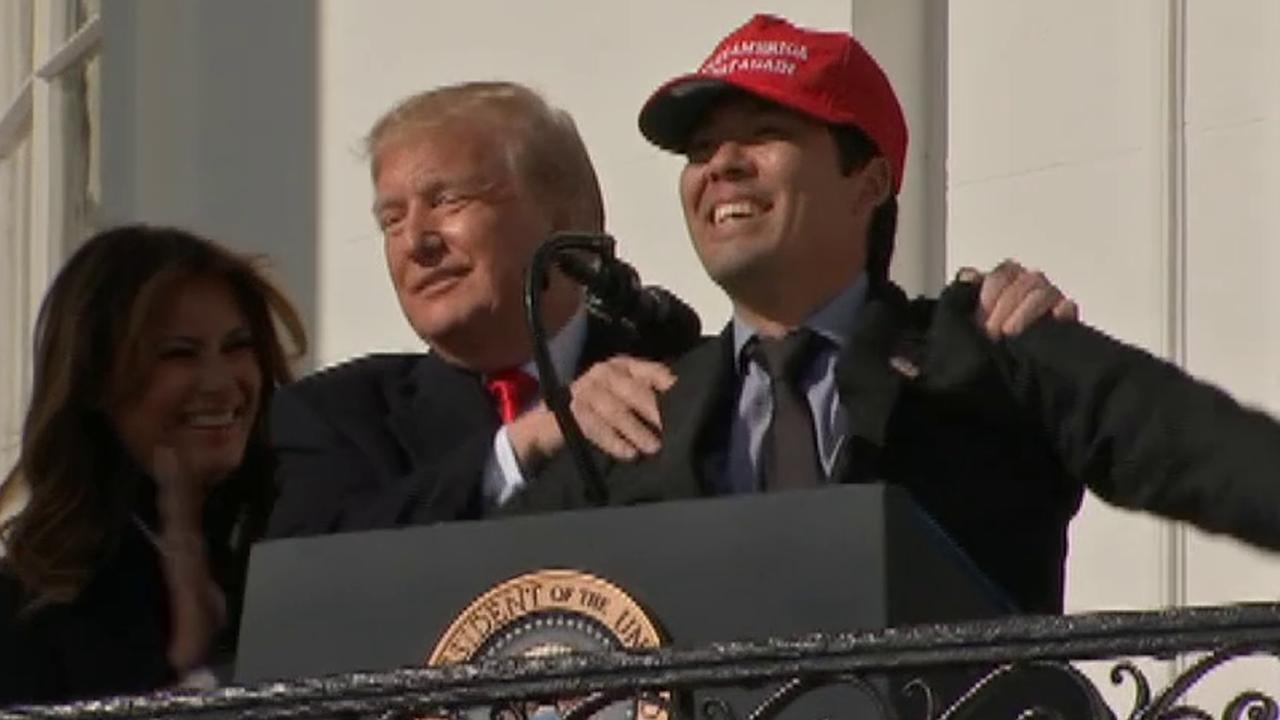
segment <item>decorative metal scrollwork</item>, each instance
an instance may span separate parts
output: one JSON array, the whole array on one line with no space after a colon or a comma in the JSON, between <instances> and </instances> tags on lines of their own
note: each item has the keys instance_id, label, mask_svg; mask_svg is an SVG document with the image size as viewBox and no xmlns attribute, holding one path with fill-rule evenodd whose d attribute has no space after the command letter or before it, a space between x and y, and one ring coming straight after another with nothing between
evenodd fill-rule
<instances>
[{"instance_id":1,"label":"decorative metal scrollwork","mask_svg":"<svg viewBox=\"0 0 1280 720\"><path fill-rule=\"evenodd\" d=\"M704 700L699 707L699 715L702 720L738 720L738 715L732 705L722 698L718 697L711 697Z\"/></svg>"},{"instance_id":2,"label":"decorative metal scrollwork","mask_svg":"<svg viewBox=\"0 0 1280 720\"><path fill-rule=\"evenodd\" d=\"M900 717L891 708L888 700L880 689L860 676L849 672L825 675L814 675L788 680L755 706L746 716L746 720L775 720L809 694L821 690L840 686L852 688L870 701L879 718L888 720ZM698 706L698 720L739 720L741 716L737 708L725 698L713 695L702 699ZM866 716L858 715L859 720Z\"/></svg>"},{"instance_id":3,"label":"decorative metal scrollwork","mask_svg":"<svg viewBox=\"0 0 1280 720\"><path fill-rule=\"evenodd\" d=\"M616 704L627 701L632 701L634 710L633 715L634 720L660 720L671 717L672 707L669 693L644 690L638 691L631 689L619 689L619 690L599 692L577 702L567 711L560 716L560 720L586 720Z\"/></svg>"},{"instance_id":4,"label":"decorative metal scrollwork","mask_svg":"<svg viewBox=\"0 0 1280 720\"><path fill-rule=\"evenodd\" d=\"M793 678L784 684L767 698L756 708L752 711L747 720L761 720L775 716L777 712L791 703L795 698L803 693L812 684L801 678Z\"/></svg>"},{"instance_id":5,"label":"decorative metal scrollwork","mask_svg":"<svg viewBox=\"0 0 1280 720\"><path fill-rule=\"evenodd\" d=\"M1189 694L1230 661L1252 655L1280 659L1280 603L1142 612L1121 612L1062 617L1016 617L985 621L717 644L698 648L665 648L649 652L611 652L276 681L199 693L167 691L143 696L103 698L73 704L0 708L0 720L136 720L143 718L233 717L242 720L302 720L308 718L431 718L435 720L528 720L535 715L557 713L565 720L600 718L633 708L655 708L654 717L637 713L637 720L789 720L824 700L823 688L857 688L856 711L843 716L930 720L1113 718L1093 684L1068 663L1077 659L1156 657L1208 652L1159 691L1132 661L1117 662L1110 670L1110 683L1120 690L1132 683L1132 706L1113 716L1129 720L1280 720L1279 686L1245 689L1213 712L1192 704ZM735 692L751 699L734 708ZM763 688L778 688L762 700Z\"/></svg>"},{"instance_id":6,"label":"decorative metal scrollwork","mask_svg":"<svg viewBox=\"0 0 1280 720\"><path fill-rule=\"evenodd\" d=\"M1140 669L1128 662L1116 664L1111 673L1112 681L1118 684L1124 675L1133 678L1136 685L1135 705L1128 716L1129 720L1214 720L1214 715L1201 708L1183 703L1188 692L1212 672L1231 661L1254 655L1269 655L1280 660L1280 647L1269 645L1244 644L1220 649L1199 660L1178 676L1157 697L1152 698L1147 679ZM1274 696L1255 690L1249 690L1238 695L1227 704L1221 716L1222 720L1276 720L1280 714L1280 708Z\"/></svg>"},{"instance_id":7,"label":"decorative metal scrollwork","mask_svg":"<svg viewBox=\"0 0 1280 720\"><path fill-rule=\"evenodd\" d=\"M1280 706L1274 698L1258 691L1247 691L1239 695L1228 704L1223 715L1224 720L1276 720L1280 715Z\"/></svg>"},{"instance_id":8,"label":"decorative metal scrollwork","mask_svg":"<svg viewBox=\"0 0 1280 720\"><path fill-rule=\"evenodd\" d=\"M871 701L880 718L887 720L897 717L881 690L859 675L847 673L833 675L796 678L789 681L756 707L748 716L748 720L774 720L780 716L782 712L806 695L818 690L835 686L846 686L854 689Z\"/></svg>"},{"instance_id":9,"label":"decorative metal scrollwork","mask_svg":"<svg viewBox=\"0 0 1280 720\"><path fill-rule=\"evenodd\" d=\"M1134 684L1134 713L1150 705L1151 701L1151 694L1150 685L1144 673L1131 661L1122 661L1113 666L1110 673L1110 679L1113 685L1122 685L1126 679L1130 679ZM1130 720L1134 720L1134 715L1130 714Z\"/></svg>"},{"instance_id":10,"label":"decorative metal scrollwork","mask_svg":"<svg viewBox=\"0 0 1280 720\"><path fill-rule=\"evenodd\" d=\"M922 713L918 716L927 720L932 720L936 717L937 709L937 700L931 685L922 678L915 678L904 685L901 692L905 700L909 701L914 696L919 696L922 707Z\"/></svg>"},{"instance_id":11,"label":"decorative metal scrollwork","mask_svg":"<svg viewBox=\"0 0 1280 720\"><path fill-rule=\"evenodd\" d=\"M989 672L943 712L936 720L974 720L1003 717L1030 720L1080 720L1097 718L1103 720L1111 718L1111 712L1093 684L1077 669L1066 663L1042 661L1003 665Z\"/></svg>"},{"instance_id":12,"label":"decorative metal scrollwork","mask_svg":"<svg viewBox=\"0 0 1280 720\"><path fill-rule=\"evenodd\" d=\"M489 707L488 712L490 720L529 720L528 707L528 703L524 702L510 701L493 705Z\"/></svg>"}]
</instances>

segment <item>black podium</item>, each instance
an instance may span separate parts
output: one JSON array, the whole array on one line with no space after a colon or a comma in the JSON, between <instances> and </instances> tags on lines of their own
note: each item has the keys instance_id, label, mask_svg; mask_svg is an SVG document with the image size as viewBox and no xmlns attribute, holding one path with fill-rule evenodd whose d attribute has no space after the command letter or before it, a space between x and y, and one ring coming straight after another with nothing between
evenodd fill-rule
<instances>
[{"instance_id":1,"label":"black podium","mask_svg":"<svg viewBox=\"0 0 1280 720\"><path fill-rule=\"evenodd\" d=\"M1002 596L901 489L870 484L764 495L738 496L278 541L262 544L253 551L236 671L238 682L423 665L447 633L480 654L502 634L489 632L509 617L548 601L556 587L516 582L494 596L494 588L525 574L548 570L581 572L607 581L639 605L658 628L664 644L692 647L714 642L856 630L991 617L1012 610ZM516 650L519 644L509 637L500 640ZM473 606L488 591L491 598Z\"/></svg>"}]
</instances>

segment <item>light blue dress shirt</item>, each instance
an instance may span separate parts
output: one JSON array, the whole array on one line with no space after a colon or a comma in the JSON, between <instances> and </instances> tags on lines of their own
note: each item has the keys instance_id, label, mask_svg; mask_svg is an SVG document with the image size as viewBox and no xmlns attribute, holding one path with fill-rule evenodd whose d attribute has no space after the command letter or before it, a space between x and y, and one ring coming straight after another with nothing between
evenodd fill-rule
<instances>
[{"instance_id":1,"label":"light blue dress shirt","mask_svg":"<svg viewBox=\"0 0 1280 720\"><path fill-rule=\"evenodd\" d=\"M820 464L829 477L848 429L848 419L839 398L835 375L836 360L847 342L855 318L865 299L868 283L864 274L807 319L803 325L827 340L801 374L800 383L812 411ZM758 334L757 330L736 314L733 320L733 342L735 364L740 382L736 410L732 421L723 487L734 493L754 492L760 489L758 464L765 435L773 409L770 381L764 370L745 356L744 351L749 341Z\"/></svg>"}]
</instances>

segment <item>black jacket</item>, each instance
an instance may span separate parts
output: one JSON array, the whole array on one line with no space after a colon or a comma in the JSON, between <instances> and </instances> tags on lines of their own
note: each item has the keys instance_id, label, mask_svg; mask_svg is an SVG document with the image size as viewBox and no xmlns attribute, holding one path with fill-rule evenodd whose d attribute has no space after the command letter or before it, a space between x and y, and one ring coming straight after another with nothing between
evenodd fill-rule
<instances>
[{"instance_id":1,"label":"black jacket","mask_svg":"<svg viewBox=\"0 0 1280 720\"><path fill-rule=\"evenodd\" d=\"M138 531L130 531L115 557L72 603L48 605L31 612L23 611L29 600L18 581L7 573L0 573L0 704L62 700L126 692L144 692L175 681L166 658L169 614L166 589L158 562Z\"/></svg>"},{"instance_id":2,"label":"black jacket","mask_svg":"<svg viewBox=\"0 0 1280 720\"><path fill-rule=\"evenodd\" d=\"M1022 609L1057 612L1061 607L1067 524L1079 506L1083 490L1057 462L1052 445L1000 387L1001 378L991 364L975 364L963 377L935 379L925 373L912 378L915 369L927 369L933 356L954 340L940 336L933 326L934 301L909 301L898 288L891 286L872 290L857 317L848 343L837 363L837 382L851 427L831 474L840 482L855 483L883 480L908 487L917 501ZM605 479L610 504L626 504L718 494L725 461L728 429L738 382L733 366L731 329L727 327L719 338L708 340L673 366L679 381L660 400L663 423L663 447L657 455L637 463L608 465ZM571 465L560 456L513 502L513 511L547 510L583 506L585 493Z\"/></svg>"},{"instance_id":3,"label":"black jacket","mask_svg":"<svg viewBox=\"0 0 1280 720\"><path fill-rule=\"evenodd\" d=\"M129 514L117 520L118 525L110 530L88 582L72 602L32 605L30 595L0 559L0 705L19 702L50 702L115 694L145 692L173 684L178 679L167 658L170 635L170 595L157 548L136 523L144 523L154 535L159 527L154 482L126 458L113 458L102 463L112 485L128 497ZM251 447L239 471L227 479L207 498L204 508L205 549L210 573L226 599L227 624L213 639L204 665L222 681L228 680L236 647L249 545L260 532L268 499L259 492L268 486L269 453ZM112 463L120 463L115 470L105 468Z\"/></svg>"},{"instance_id":4,"label":"black jacket","mask_svg":"<svg viewBox=\"0 0 1280 720\"><path fill-rule=\"evenodd\" d=\"M1176 366L1082 324L1041 322L1004 344L994 358L1017 404L1028 409L1051 439L1069 474L1111 503L1189 522L1211 533L1226 534L1265 549L1280 550L1280 423L1268 413L1242 405L1214 386L1194 379Z\"/></svg>"},{"instance_id":5,"label":"black jacket","mask_svg":"<svg viewBox=\"0 0 1280 720\"><path fill-rule=\"evenodd\" d=\"M272 406L272 434L277 456L276 479L281 490L268 529L268 537L302 536L384 528L482 516L481 479L499 422L493 401L477 373L451 365L433 354L388 354L368 356L324 370L278 391ZM578 372L601 360L621 352L644 354L633 338L618 327L591 316Z\"/></svg>"},{"instance_id":6,"label":"black jacket","mask_svg":"<svg viewBox=\"0 0 1280 720\"><path fill-rule=\"evenodd\" d=\"M30 599L14 576L0 570L0 705L71 700L109 695L148 692L174 683L178 679L168 660L170 610L168 590L156 550L135 526L126 526L119 544L74 601L29 608ZM235 608L230 623L216 639L210 663L221 672L229 671L236 635ZM224 587L229 605L238 606L237 587Z\"/></svg>"},{"instance_id":7,"label":"black jacket","mask_svg":"<svg viewBox=\"0 0 1280 720\"><path fill-rule=\"evenodd\" d=\"M1224 532L1265 547L1280 548L1280 425L1263 413L1243 408L1223 393L1186 375L1174 366L1081 324L1041 320L1019 336L995 344L986 339L971 320L977 289L957 283L936 302L908 299L892 286L871 293L837 367L837 383L852 427L832 475L840 482L882 481L902 485L1024 612L1060 612L1068 527L1087 485L1109 502L1189 521L1213 532ZM664 426L662 451L635 464L611 464L600 456L610 505L717 495L723 470L728 426L737 390L729 328L675 364L678 382L660 401ZM586 494L572 465L560 456L509 507L514 512L583 507Z\"/></svg>"}]
</instances>

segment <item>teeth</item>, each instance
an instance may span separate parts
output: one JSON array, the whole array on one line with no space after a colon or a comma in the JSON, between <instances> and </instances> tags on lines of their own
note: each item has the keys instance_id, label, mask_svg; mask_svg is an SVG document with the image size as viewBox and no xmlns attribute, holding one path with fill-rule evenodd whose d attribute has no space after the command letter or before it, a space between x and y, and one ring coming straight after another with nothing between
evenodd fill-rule
<instances>
[{"instance_id":1,"label":"teeth","mask_svg":"<svg viewBox=\"0 0 1280 720\"><path fill-rule=\"evenodd\" d=\"M719 204L715 206L713 214L713 223L719 224L729 219L746 218L755 216L758 212L757 206L753 203L749 201L737 201Z\"/></svg>"},{"instance_id":2,"label":"teeth","mask_svg":"<svg viewBox=\"0 0 1280 720\"><path fill-rule=\"evenodd\" d=\"M218 412L191 413L187 417L187 424L193 427L200 428L222 427L231 424L234 420L236 416L236 412L229 410Z\"/></svg>"}]
</instances>

